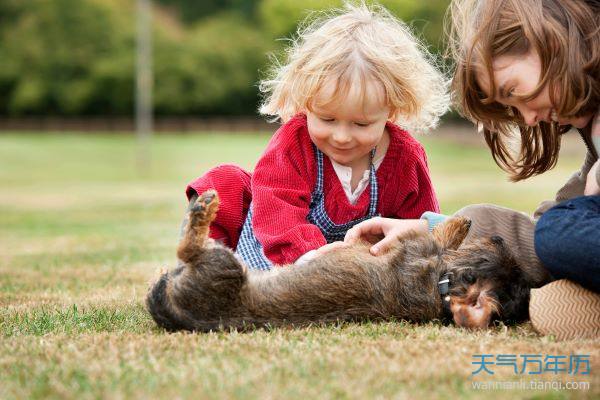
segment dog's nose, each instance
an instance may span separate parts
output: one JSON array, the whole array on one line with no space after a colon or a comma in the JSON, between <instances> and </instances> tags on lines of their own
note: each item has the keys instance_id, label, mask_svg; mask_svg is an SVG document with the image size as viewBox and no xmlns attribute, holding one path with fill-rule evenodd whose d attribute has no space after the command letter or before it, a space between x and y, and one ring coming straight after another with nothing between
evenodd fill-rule
<instances>
[{"instance_id":1,"label":"dog's nose","mask_svg":"<svg viewBox=\"0 0 600 400\"><path fill-rule=\"evenodd\" d=\"M498 236L492 236L490 239L492 242L493 243L497 245L500 245L504 244L504 239L502 237Z\"/></svg>"}]
</instances>

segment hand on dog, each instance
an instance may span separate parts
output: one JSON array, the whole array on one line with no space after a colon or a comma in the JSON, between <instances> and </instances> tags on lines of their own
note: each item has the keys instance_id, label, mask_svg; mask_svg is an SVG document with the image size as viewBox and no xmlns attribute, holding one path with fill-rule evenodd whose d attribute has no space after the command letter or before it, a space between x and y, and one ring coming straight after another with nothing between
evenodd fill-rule
<instances>
[{"instance_id":1,"label":"hand on dog","mask_svg":"<svg viewBox=\"0 0 600 400\"><path fill-rule=\"evenodd\" d=\"M340 249L349 247L350 245L351 244L340 241L337 241L325 245L316 250L316 256L321 256L332 251Z\"/></svg>"},{"instance_id":2,"label":"hand on dog","mask_svg":"<svg viewBox=\"0 0 600 400\"><path fill-rule=\"evenodd\" d=\"M371 254L375 255L379 255L383 254L396 244L398 238L411 231L418 232L427 232L428 228L428 221L419 219L406 219L404 220L376 217L360 223L348 231L345 236L344 242L349 243L355 243L361 240L374 244L370 249Z\"/></svg>"},{"instance_id":3,"label":"hand on dog","mask_svg":"<svg viewBox=\"0 0 600 400\"><path fill-rule=\"evenodd\" d=\"M299 258L294 264L298 265L302 265L314 259L332 251L335 250L349 247L351 244L343 242L337 241L325 245L316 250L312 250L306 253Z\"/></svg>"}]
</instances>

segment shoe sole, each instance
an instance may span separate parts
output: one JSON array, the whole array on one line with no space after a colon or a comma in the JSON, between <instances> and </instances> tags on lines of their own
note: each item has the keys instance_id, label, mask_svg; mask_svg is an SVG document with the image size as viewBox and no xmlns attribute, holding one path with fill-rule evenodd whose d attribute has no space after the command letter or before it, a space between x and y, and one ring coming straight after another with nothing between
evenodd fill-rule
<instances>
[{"instance_id":1,"label":"shoe sole","mask_svg":"<svg viewBox=\"0 0 600 400\"><path fill-rule=\"evenodd\" d=\"M593 338L600 338L600 295L588 290L573 282L563 279L548 284L538 289L532 289L529 309L531 322L535 330L542 335L553 335L559 340Z\"/></svg>"}]
</instances>

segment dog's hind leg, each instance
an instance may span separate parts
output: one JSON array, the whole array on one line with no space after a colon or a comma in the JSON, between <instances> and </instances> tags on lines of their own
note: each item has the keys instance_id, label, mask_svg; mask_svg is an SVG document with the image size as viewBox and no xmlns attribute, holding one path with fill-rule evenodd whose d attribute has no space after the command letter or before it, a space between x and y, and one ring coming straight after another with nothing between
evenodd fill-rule
<instances>
[{"instance_id":1,"label":"dog's hind leg","mask_svg":"<svg viewBox=\"0 0 600 400\"><path fill-rule=\"evenodd\" d=\"M217 212L219 201L216 191L210 190L202 194L190 209L188 222L177 253L183 265L168 273L163 275L150 291L147 298L147 307L157 323L170 330L184 329L205 331L222 327L238 327L240 319L245 313L239 293L246 281L246 269L237 259L231 250L209 239L209 227Z\"/></svg>"},{"instance_id":2,"label":"dog's hind leg","mask_svg":"<svg viewBox=\"0 0 600 400\"><path fill-rule=\"evenodd\" d=\"M219 204L219 199L215 190L208 190L199 196L189 212L188 222L178 248L177 253L178 258L185 263L193 263L195 259L204 251L209 241L209 230L211 222L215 219Z\"/></svg>"}]
</instances>

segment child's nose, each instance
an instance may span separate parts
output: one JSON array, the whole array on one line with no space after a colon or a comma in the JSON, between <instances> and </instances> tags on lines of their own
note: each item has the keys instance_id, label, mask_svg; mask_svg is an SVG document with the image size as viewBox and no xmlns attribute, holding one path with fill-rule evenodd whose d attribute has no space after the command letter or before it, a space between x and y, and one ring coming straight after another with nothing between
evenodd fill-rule
<instances>
[{"instance_id":1,"label":"child's nose","mask_svg":"<svg viewBox=\"0 0 600 400\"><path fill-rule=\"evenodd\" d=\"M345 127L337 127L334 131L332 137L333 140L337 143L343 144L347 143L351 141L351 136Z\"/></svg>"}]
</instances>

